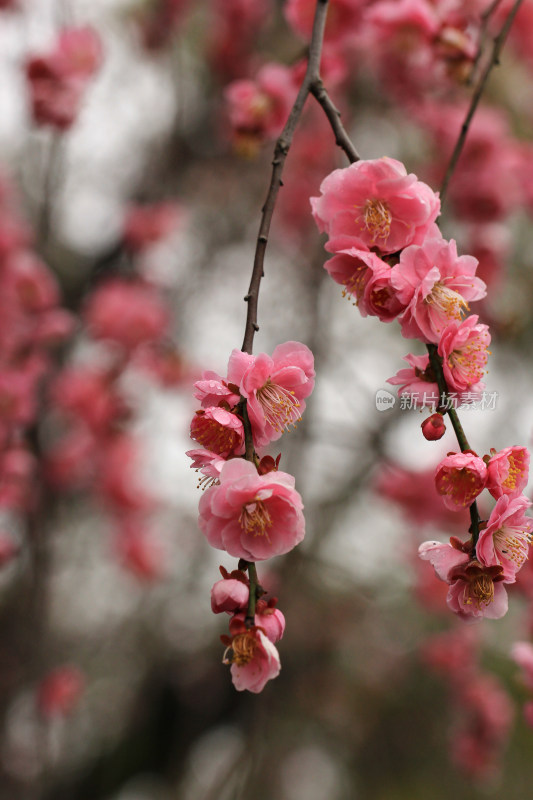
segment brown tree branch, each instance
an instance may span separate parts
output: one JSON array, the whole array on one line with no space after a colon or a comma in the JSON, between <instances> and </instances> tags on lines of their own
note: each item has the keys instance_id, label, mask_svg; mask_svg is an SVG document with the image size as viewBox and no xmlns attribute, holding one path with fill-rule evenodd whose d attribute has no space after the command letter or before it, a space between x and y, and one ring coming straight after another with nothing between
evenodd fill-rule
<instances>
[{"instance_id":1,"label":"brown tree branch","mask_svg":"<svg viewBox=\"0 0 533 800\"><path fill-rule=\"evenodd\" d=\"M296 129L313 82L319 80L319 70L325 26L329 0L317 0L307 68L303 81L286 124L275 145L271 179L267 197L262 210L262 216L257 241L251 280L245 300L248 306L242 352L252 353L254 334L259 328L257 322L258 297L261 280L264 274L264 261L270 227L279 189L282 184L281 180L285 161Z\"/></svg>"},{"instance_id":2,"label":"brown tree branch","mask_svg":"<svg viewBox=\"0 0 533 800\"><path fill-rule=\"evenodd\" d=\"M473 93L470 105L455 146L447 167L440 191L441 206L444 202L450 181L462 151L471 122L493 68L498 65L501 52L515 17L523 0L516 0L512 8L495 39L494 37L491 55Z\"/></svg>"}]
</instances>

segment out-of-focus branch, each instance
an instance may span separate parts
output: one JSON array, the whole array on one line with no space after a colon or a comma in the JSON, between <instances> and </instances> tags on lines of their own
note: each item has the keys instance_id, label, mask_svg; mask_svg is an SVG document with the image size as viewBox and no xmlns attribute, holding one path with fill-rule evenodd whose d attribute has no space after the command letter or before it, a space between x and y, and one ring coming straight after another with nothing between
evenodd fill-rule
<instances>
[{"instance_id":1,"label":"out-of-focus branch","mask_svg":"<svg viewBox=\"0 0 533 800\"><path fill-rule=\"evenodd\" d=\"M470 125L493 68L498 65L501 52L515 17L523 0L516 0L499 32L494 39L491 54L486 66L481 75L474 91L469 108L444 176L440 192L441 204L444 202L450 181L463 148Z\"/></svg>"}]
</instances>

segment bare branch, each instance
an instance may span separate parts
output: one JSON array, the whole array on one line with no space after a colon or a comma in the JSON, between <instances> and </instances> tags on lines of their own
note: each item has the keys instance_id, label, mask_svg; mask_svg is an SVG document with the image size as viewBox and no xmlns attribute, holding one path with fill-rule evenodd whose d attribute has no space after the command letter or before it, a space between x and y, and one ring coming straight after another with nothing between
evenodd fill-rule
<instances>
[{"instance_id":1,"label":"bare branch","mask_svg":"<svg viewBox=\"0 0 533 800\"><path fill-rule=\"evenodd\" d=\"M443 204L450 181L463 148L470 125L493 68L498 65L501 52L514 19L523 0L516 0L499 32L494 39L491 56L478 82L473 94L470 105L444 176L440 192L441 205Z\"/></svg>"}]
</instances>

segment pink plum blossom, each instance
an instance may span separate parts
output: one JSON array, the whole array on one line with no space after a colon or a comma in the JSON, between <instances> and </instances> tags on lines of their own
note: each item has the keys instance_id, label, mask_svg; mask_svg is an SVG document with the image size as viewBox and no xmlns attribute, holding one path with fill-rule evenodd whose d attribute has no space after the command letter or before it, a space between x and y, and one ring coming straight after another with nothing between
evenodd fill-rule
<instances>
[{"instance_id":1,"label":"pink plum blossom","mask_svg":"<svg viewBox=\"0 0 533 800\"><path fill-rule=\"evenodd\" d=\"M460 719L451 742L451 753L453 761L466 775L479 781L494 778L497 772L503 749L508 740L514 714L513 702L503 685L492 675L476 671L476 673L461 681L454 688L454 699L460 713Z\"/></svg>"},{"instance_id":2,"label":"pink plum blossom","mask_svg":"<svg viewBox=\"0 0 533 800\"><path fill-rule=\"evenodd\" d=\"M426 184L419 181L414 174L408 174L403 164L395 159L385 157L375 160L359 161L346 168L334 170L320 185L321 197L311 198L313 215L320 231L328 234L331 240L341 236L345 249L347 238L351 239L351 246L361 249L374 249L382 255L396 252L412 244L421 244L431 228L440 210L440 203L437 195Z\"/></svg>"},{"instance_id":3,"label":"pink plum blossom","mask_svg":"<svg viewBox=\"0 0 533 800\"><path fill-rule=\"evenodd\" d=\"M190 466L198 472L199 471L204 477L199 480L198 487L205 489L215 484L218 484L221 470L226 461L219 455L205 449L193 449L186 451L186 455L194 461Z\"/></svg>"},{"instance_id":4,"label":"pink plum blossom","mask_svg":"<svg viewBox=\"0 0 533 800\"><path fill-rule=\"evenodd\" d=\"M218 374L212 371L204 371L202 374L202 379L194 383L195 390L194 397L201 402L202 407L206 408L212 406L221 406L223 403L233 409L240 400L239 387L234 385L229 386Z\"/></svg>"},{"instance_id":5,"label":"pink plum blossom","mask_svg":"<svg viewBox=\"0 0 533 800\"><path fill-rule=\"evenodd\" d=\"M273 0L264 0L260 3L255 0L212 0L210 11L210 27L208 43L206 50L214 74L223 82L249 74L252 59L256 52L255 47L257 38L272 12Z\"/></svg>"},{"instance_id":6,"label":"pink plum blossom","mask_svg":"<svg viewBox=\"0 0 533 800\"><path fill-rule=\"evenodd\" d=\"M438 32L439 22L435 8L426 0L383 0L371 7L365 16L365 20L376 43L392 45L396 49L402 49L414 48L424 41L430 43Z\"/></svg>"},{"instance_id":7,"label":"pink plum blossom","mask_svg":"<svg viewBox=\"0 0 533 800\"><path fill-rule=\"evenodd\" d=\"M222 567L220 567L223 578L215 583L211 590L211 606L213 613L220 613L224 612L233 613L246 609L249 599L249 582L244 572L240 570L235 570L230 574Z\"/></svg>"},{"instance_id":8,"label":"pink plum blossom","mask_svg":"<svg viewBox=\"0 0 533 800\"><path fill-rule=\"evenodd\" d=\"M256 625L247 629L242 621L234 618L230 624L231 637L227 636L220 637L226 646L223 663L231 665L232 682L238 691L248 690L255 694L261 692L268 681L278 676L280 669L280 661L278 652L275 646L263 632Z\"/></svg>"},{"instance_id":9,"label":"pink plum blossom","mask_svg":"<svg viewBox=\"0 0 533 800\"><path fill-rule=\"evenodd\" d=\"M448 575L448 581L450 585L447 598L448 607L462 619L468 621L485 617L491 619L499 619L506 614L508 607L508 599L504 584L503 570L501 566L494 566L484 567L474 559L467 564L454 567Z\"/></svg>"},{"instance_id":10,"label":"pink plum blossom","mask_svg":"<svg viewBox=\"0 0 533 800\"><path fill-rule=\"evenodd\" d=\"M220 485L213 486L204 493L199 504L199 527L213 547L227 551L232 556L252 561L259 561L288 552L304 538L305 526L300 495L294 490L294 477L280 471L269 472L265 475L259 475L254 464L238 457L226 462L220 473Z\"/></svg>"},{"instance_id":11,"label":"pink plum blossom","mask_svg":"<svg viewBox=\"0 0 533 800\"><path fill-rule=\"evenodd\" d=\"M255 80L244 79L235 81L226 88L225 93L230 121L236 148L246 154L254 154L258 146L268 139L276 138L281 132L289 116L297 91L291 70L279 64L272 63L264 66L258 71Z\"/></svg>"},{"instance_id":12,"label":"pink plum blossom","mask_svg":"<svg viewBox=\"0 0 533 800\"><path fill-rule=\"evenodd\" d=\"M50 52L33 56L28 59L26 66L26 74L30 90L33 118L36 123L49 125L63 131L69 128L77 117L87 83L99 66L101 59L101 47L100 38L90 26L82 28L65 28L60 34L54 48Z\"/></svg>"},{"instance_id":13,"label":"pink plum blossom","mask_svg":"<svg viewBox=\"0 0 533 800\"><path fill-rule=\"evenodd\" d=\"M115 533L114 547L117 556L122 565L126 569L142 582L151 582L162 577L168 562L168 557L154 531L150 529L139 515L135 514L120 515Z\"/></svg>"},{"instance_id":14,"label":"pink plum blossom","mask_svg":"<svg viewBox=\"0 0 533 800\"><path fill-rule=\"evenodd\" d=\"M262 599L258 600L256 604L256 610L254 624L264 632L270 641L274 644L282 638L285 630L285 618L282 612L276 608L277 599L273 598L267 602ZM245 613L243 612L235 615L234 619L238 619L245 622Z\"/></svg>"},{"instance_id":15,"label":"pink plum blossom","mask_svg":"<svg viewBox=\"0 0 533 800\"><path fill-rule=\"evenodd\" d=\"M231 455L240 455L245 452L243 421L236 415L219 407L211 407L197 411L191 423L190 433L192 438L207 449L225 458Z\"/></svg>"},{"instance_id":16,"label":"pink plum blossom","mask_svg":"<svg viewBox=\"0 0 533 800\"><path fill-rule=\"evenodd\" d=\"M396 292L391 284L391 267L373 252L354 247L345 250L341 250L331 259L325 263L324 267L335 281L346 287L343 294L353 296L362 316L377 316L382 322L389 322L394 319L404 310L405 306L399 302Z\"/></svg>"},{"instance_id":17,"label":"pink plum blossom","mask_svg":"<svg viewBox=\"0 0 533 800\"><path fill-rule=\"evenodd\" d=\"M165 333L168 322L168 311L155 291L149 285L139 281L129 281L121 279L113 279L97 287L90 298L85 311L85 317L88 328L93 337L111 341L118 344L128 352L142 344L154 341Z\"/></svg>"},{"instance_id":18,"label":"pink plum blossom","mask_svg":"<svg viewBox=\"0 0 533 800\"><path fill-rule=\"evenodd\" d=\"M491 450L491 457L487 463L488 475L487 488L493 497L497 499L503 495L516 498L524 489L528 480L530 457L527 448L520 446L510 446L498 452Z\"/></svg>"},{"instance_id":19,"label":"pink plum blossom","mask_svg":"<svg viewBox=\"0 0 533 800\"><path fill-rule=\"evenodd\" d=\"M131 205L127 210L124 221L123 234L125 244L133 253L139 253L173 233L181 223L184 213L181 207L175 202L162 202L149 205Z\"/></svg>"},{"instance_id":20,"label":"pink plum blossom","mask_svg":"<svg viewBox=\"0 0 533 800\"><path fill-rule=\"evenodd\" d=\"M435 482L438 493L442 496L444 504L451 510L460 510L472 504L475 499L485 487L487 479L487 468L484 461L477 456L470 453L452 453L445 457L438 465L435 476Z\"/></svg>"},{"instance_id":21,"label":"pink plum blossom","mask_svg":"<svg viewBox=\"0 0 533 800\"><path fill-rule=\"evenodd\" d=\"M271 357L264 353L253 356L233 349L228 366L228 382L239 387L241 395L247 399L247 409L252 428L255 447L260 447L280 438L283 432L300 420L305 408L305 400L313 391L315 374L313 353L305 345L297 342L287 342L276 347Z\"/></svg>"},{"instance_id":22,"label":"pink plum blossom","mask_svg":"<svg viewBox=\"0 0 533 800\"><path fill-rule=\"evenodd\" d=\"M362 16L367 0L331 0L327 19L324 39L329 44L341 44L353 37L359 32ZM289 0L285 3L284 10L287 21L294 31L307 41L310 39L313 22L315 5L307 0Z\"/></svg>"},{"instance_id":23,"label":"pink plum blossom","mask_svg":"<svg viewBox=\"0 0 533 800\"><path fill-rule=\"evenodd\" d=\"M526 517L525 512L532 504L526 497L522 496L512 498L507 495L502 495L498 500L489 518L486 526L480 533L476 547L476 552L479 562L487 567L499 565L503 568L503 578L505 582L511 583L515 581L516 574L528 557L533 528L533 519Z\"/></svg>"},{"instance_id":24,"label":"pink plum blossom","mask_svg":"<svg viewBox=\"0 0 533 800\"><path fill-rule=\"evenodd\" d=\"M486 295L485 284L475 276L477 261L470 255L458 256L455 241L447 241L443 239L432 238L426 240L421 246L413 245L402 251L399 262L392 270L392 284L397 291L399 300L407 306L400 320L403 336L407 338L418 338L427 343L438 343L445 327L452 321L460 322L464 311L468 311L468 301L478 300Z\"/></svg>"},{"instance_id":25,"label":"pink plum blossom","mask_svg":"<svg viewBox=\"0 0 533 800\"><path fill-rule=\"evenodd\" d=\"M466 564L470 559L469 555L464 551L453 546L453 543L442 543L435 541L428 541L423 543L419 546L418 553L421 559L429 561L434 568L437 576L444 581L448 581L448 576L451 570L457 566Z\"/></svg>"},{"instance_id":26,"label":"pink plum blossom","mask_svg":"<svg viewBox=\"0 0 533 800\"><path fill-rule=\"evenodd\" d=\"M458 392L468 392L476 394L484 389L484 385L481 381L490 351L487 349L491 339L488 326L484 324L478 324L478 315L472 315L461 322L451 321L442 332L438 348L438 352L443 360L443 372L448 388Z\"/></svg>"},{"instance_id":27,"label":"pink plum blossom","mask_svg":"<svg viewBox=\"0 0 533 800\"><path fill-rule=\"evenodd\" d=\"M409 354L402 359L409 364L409 368L400 369L395 376L387 379L387 383L399 386L398 393L399 397L405 396L410 397L414 408L439 405L440 395L438 385L429 362L428 354L420 356Z\"/></svg>"}]
</instances>

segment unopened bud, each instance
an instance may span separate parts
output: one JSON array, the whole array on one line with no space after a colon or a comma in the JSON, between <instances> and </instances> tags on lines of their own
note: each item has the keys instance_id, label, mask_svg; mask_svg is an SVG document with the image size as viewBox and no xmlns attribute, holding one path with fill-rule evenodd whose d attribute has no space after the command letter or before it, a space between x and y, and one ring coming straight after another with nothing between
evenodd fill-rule
<instances>
[{"instance_id":1,"label":"unopened bud","mask_svg":"<svg viewBox=\"0 0 533 800\"><path fill-rule=\"evenodd\" d=\"M439 413L434 413L421 424L422 431L425 438L431 441L441 439L447 429L444 423L443 415Z\"/></svg>"}]
</instances>

